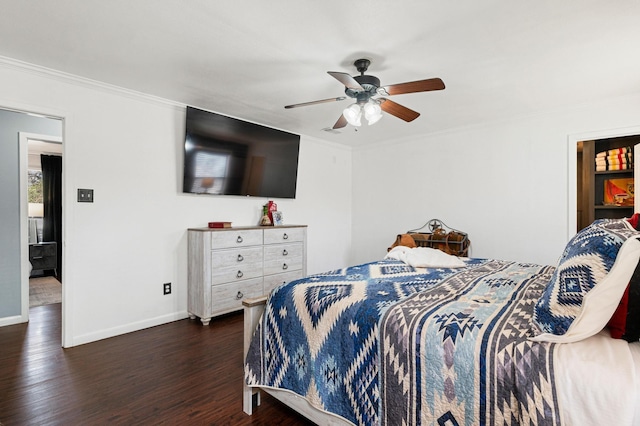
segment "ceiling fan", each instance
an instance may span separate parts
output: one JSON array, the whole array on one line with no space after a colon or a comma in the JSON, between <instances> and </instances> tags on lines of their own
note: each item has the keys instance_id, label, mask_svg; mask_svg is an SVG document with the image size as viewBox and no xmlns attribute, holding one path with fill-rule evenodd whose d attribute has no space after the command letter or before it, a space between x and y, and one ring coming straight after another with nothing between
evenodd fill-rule
<instances>
[{"instance_id":1,"label":"ceiling fan","mask_svg":"<svg viewBox=\"0 0 640 426\"><path fill-rule=\"evenodd\" d=\"M382 117L382 110L407 122L414 120L421 114L384 97L375 97L376 95L383 96L390 96L400 94L441 90L446 87L440 78L434 78L384 86L380 87L380 81L377 77L365 74L370 64L370 59L358 59L353 63L360 75L352 76L346 73L328 71L329 74L342 83L345 87L345 96L331 98L285 106L286 109L344 100L348 97L355 99L355 103L346 108L343 113L334 125L333 129L343 128L348 124L360 127L362 115L366 119L369 125L374 124Z\"/></svg>"}]
</instances>

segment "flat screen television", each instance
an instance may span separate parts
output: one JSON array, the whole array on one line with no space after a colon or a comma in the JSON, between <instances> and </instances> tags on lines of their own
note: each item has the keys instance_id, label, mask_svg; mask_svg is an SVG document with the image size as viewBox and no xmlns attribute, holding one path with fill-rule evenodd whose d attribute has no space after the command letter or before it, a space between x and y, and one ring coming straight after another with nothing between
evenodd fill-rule
<instances>
[{"instance_id":1,"label":"flat screen television","mask_svg":"<svg viewBox=\"0 0 640 426\"><path fill-rule=\"evenodd\" d=\"M251 196L273 198L295 198L296 192L300 136L286 132L187 106L186 115L186 133L184 147L184 169L183 192L198 194L230 195Z\"/></svg>"}]
</instances>

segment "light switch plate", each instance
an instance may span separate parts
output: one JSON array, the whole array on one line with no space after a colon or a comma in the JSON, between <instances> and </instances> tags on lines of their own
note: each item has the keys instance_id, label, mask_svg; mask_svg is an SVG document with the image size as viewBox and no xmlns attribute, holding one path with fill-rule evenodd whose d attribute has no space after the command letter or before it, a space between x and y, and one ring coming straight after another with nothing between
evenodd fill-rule
<instances>
[{"instance_id":1,"label":"light switch plate","mask_svg":"<svg viewBox=\"0 0 640 426\"><path fill-rule=\"evenodd\" d=\"M94 190L92 189L78 189L77 201L80 202L88 202L92 203L94 200Z\"/></svg>"}]
</instances>

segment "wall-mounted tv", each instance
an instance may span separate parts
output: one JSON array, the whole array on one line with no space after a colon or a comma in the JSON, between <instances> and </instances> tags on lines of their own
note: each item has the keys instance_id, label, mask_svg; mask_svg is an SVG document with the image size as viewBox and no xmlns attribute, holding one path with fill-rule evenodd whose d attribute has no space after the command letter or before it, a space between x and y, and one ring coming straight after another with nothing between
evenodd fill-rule
<instances>
[{"instance_id":1,"label":"wall-mounted tv","mask_svg":"<svg viewBox=\"0 0 640 426\"><path fill-rule=\"evenodd\" d=\"M234 195L274 198L296 198L296 189L300 136L191 107L186 108L186 134L184 146L184 169L183 192L199 194Z\"/></svg>"}]
</instances>

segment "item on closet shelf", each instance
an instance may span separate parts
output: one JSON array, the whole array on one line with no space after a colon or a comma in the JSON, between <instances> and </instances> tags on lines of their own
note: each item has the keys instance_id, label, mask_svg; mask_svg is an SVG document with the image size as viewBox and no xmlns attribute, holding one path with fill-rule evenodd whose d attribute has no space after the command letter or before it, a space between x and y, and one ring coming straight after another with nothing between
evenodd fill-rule
<instances>
[{"instance_id":1,"label":"item on closet shelf","mask_svg":"<svg viewBox=\"0 0 640 426\"><path fill-rule=\"evenodd\" d=\"M634 178L620 178L618 179L608 179L604 181L604 196L603 205L632 206L634 205Z\"/></svg>"},{"instance_id":2,"label":"item on closet shelf","mask_svg":"<svg viewBox=\"0 0 640 426\"><path fill-rule=\"evenodd\" d=\"M449 227L441 221L437 219L432 219L421 227L407 232L413 239L418 247L428 247L438 249L448 254L459 256L467 256L470 245L470 241L467 234L461 231ZM430 232L418 232L427 227Z\"/></svg>"},{"instance_id":3,"label":"item on closet shelf","mask_svg":"<svg viewBox=\"0 0 640 426\"><path fill-rule=\"evenodd\" d=\"M230 228L232 227L232 223L230 222L209 222L208 225L209 228Z\"/></svg>"},{"instance_id":4,"label":"item on closet shelf","mask_svg":"<svg viewBox=\"0 0 640 426\"><path fill-rule=\"evenodd\" d=\"M603 171L625 170L629 170L633 169L633 151L632 147L623 147L597 153L595 159L596 172Z\"/></svg>"}]
</instances>

